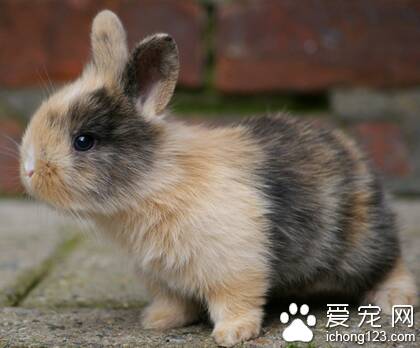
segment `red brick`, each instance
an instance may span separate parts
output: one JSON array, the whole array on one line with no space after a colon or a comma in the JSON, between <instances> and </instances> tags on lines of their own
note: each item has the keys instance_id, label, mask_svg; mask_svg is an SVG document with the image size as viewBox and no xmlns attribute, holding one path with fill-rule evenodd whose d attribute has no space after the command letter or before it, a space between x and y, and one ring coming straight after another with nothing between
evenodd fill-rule
<instances>
[{"instance_id":1,"label":"red brick","mask_svg":"<svg viewBox=\"0 0 420 348\"><path fill-rule=\"evenodd\" d=\"M405 176L409 174L411 170L408 152L400 127L398 125L386 122L364 122L353 127L353 132L360 143L367 153L372 159L375 166L387 176Z\"/></svg>"},{"instance_id":2,"label":"red brick","mask_svg":"<svg viewBox=\"0 0 420 348\"><path fill-rule=\"evenodd\" d=\"M50 6L51 12L44 38L46 41L48 55L47 67L42 76L45 80L47 72L50 79L58 81L65 81L77 77L80 73L85 63L88 61L90 52L90 32L91 22L93 18L104 6L104 1L98 0L67 0L63 1L52 1Z\"/></svg>"},{"instance_id":3,"label":"red brick","mask_svg":"<svg viewBox=\"0 0 420 348\"><path fill-rule=\"evenodd\" d=\"M319 90L338 85L389 86L406 86L420 83L420 2L416 0L354 0L348 1L326 0L245 0L221 3L217 9L216 66L216 83L218 88L225 92L247 92L278 90L289 90L306 91Z\"/></svg>"},{"instance_id":4,"label":"red brick","mask_svg":"<svg viewBox=\"0 0 420 348\"><path fill-rule=\"evenodd\" d=\"M166 32L172 35L178 44L179 48L181 66L180 77L180 83L189 87L196 87L201 85L204 59L204 48L202 40L206 18L205 12L201 6L195 1L163 0L159 1L153 0L144 0L142 1L124 1L120 7L119 13L124 23L127 24L129 41L132 45L141 38L149 34L159 32Z\"/></svg>"},{"instance_id":5,"label":"red brick","mask_svg":"<svg viewBox=\"0 0 420 348\"><path fill-rule=\"evenodd\" d=\"M0 85L15 87L40 84L42 80L47 80L47 74L52 81L64 81L78 76L89 57L89 35L91 22L95 14L103 8L108 8L120 14L128 31L131 44L149 34L156 32L167 32L173 35L178 42L181 60L180 84L191 87L199 86L202 81L202 68L204 59L201 38L206 19L204 10L193 0L182 1L166 0L113 1L101 0L66 0L60 1L46 0L41 2L26 0L19 1L11 0L2 0L0 4L0 70Z\"/></svg>"},{"instance_id":6,"label":"red brick","mask_svg":"<svg viewBox=\"0 0 420 348\"><path fill-rule=\"evenodd\" d=\"M0 119L0 193L14 194L22 192L22 188L20 184L19 173L19 164L17 148L15 142L19 143L21 138L22 128L16 121L10 120Z\"/></svg>"},{"instance_id":7,"label":"red brick","mask_svg":"<svg viewBox=\"0 0 420 348\"><path fill-rule=\"evenodd\" d=\"M16 86L23 83L39 83L39 73L40 69L46 67L48 58L45 39L48 25L51 15L51 9L47 6L39 6L37 2L21 1L0 1L0 8L0 85Z\"/></svg>"}]
</instances>

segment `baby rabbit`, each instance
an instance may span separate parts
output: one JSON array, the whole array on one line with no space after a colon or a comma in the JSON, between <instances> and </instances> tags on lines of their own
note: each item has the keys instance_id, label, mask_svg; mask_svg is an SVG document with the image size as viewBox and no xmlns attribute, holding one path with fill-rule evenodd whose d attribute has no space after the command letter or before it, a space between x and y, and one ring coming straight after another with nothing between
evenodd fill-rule
<instances>
[{"instance_id":1,"label":"baby rabbit","mask_svg":"<svg viewBox=\"0 0 420 348\"><path fill-rule=\"evenodd\" d=\"M213 337L219 345L227 347L259 335L267 294L276 289L287 295L330 293L353 297L378 305L388 313L393 304L414 304L416 300L415 285L402 260L394 217L387 203L380 183L354 142L339 131L309 121L280 116L251 119L230 127L213 128L190 126L164 118L165 109L175 89L179 67L177 46L172 38L164 33L144 38L129 55L124 30L117 16L109 11L102 11L94 18L91 35L93 58L77 80L61 89L42 104L32 119L24 135L21 148L21 175L24 186L29 194L61 210L80 216L92 222L107 236L125 248L134 258L142 279L150 291L153 301L144 311L141 319L144 327L150 329L165 329L186 325L195 321L202 310L207 310L214 325Z\"/></svg>"}]
</instances>

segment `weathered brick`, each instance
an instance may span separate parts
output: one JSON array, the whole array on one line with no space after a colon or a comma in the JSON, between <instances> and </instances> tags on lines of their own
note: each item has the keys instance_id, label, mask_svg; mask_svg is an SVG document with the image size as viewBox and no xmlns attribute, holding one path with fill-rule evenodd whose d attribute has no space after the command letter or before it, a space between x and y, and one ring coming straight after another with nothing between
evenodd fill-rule
<instances>
[{"instance_id":1,"label":"weathered brick","mask_svg":"<svg viewBox=\"0 0 420 348\"><path fill-rule=\"evenodd\" d=\"M333 86L353 85L376 86L405 86L420 83L420 2L416 0L356 0L348 1L326 0L245 0L243 1L221 2L217 9L216 66L216 86L224 92L249 92L273 90L298 90L303 91L324 89Z\"/></svg>"},{"instance_id":2,"label":"weathered brick","mask_svg":"<svg viewBox=\"0 0 420 348\"><path fill-rule=\"evenodd\" d=\"M46 39L47 26L51 16L51 10L49 6L39 6L39 3L27 1L0 1L0 47L2 48L0 54L0 84L5 85L16 86L27 83L31 84L40 83L39 79L40 69L44 69L47 65L48 59L48 53Z\"/></svg>"},{"instance_id":3,"label":"weathered brick","mask_svg":"<svg viewBox=\"0 0 420 348\"><path fill-rule=\"evenodd\" d=\"M173 0L145 0L141 1L126 1L122 2L119 9L119 13L128 30L128 37L129 41L132 45L141 38L149 34L157 32L166 32L172 35L178 44L181 64L180 79L180 83L185 86L194 87L201 85L202 79L204 56L203 36L206 19L206 15L204 9L194 0L181 1Z\"/></svg>"},{"instance_id":4,"label":"weathered brick","mask_svg":"<svg viewBox=\"0 0 420 348\"><path fill-rule=\"evenodd\" d=\"M398 125L388 122L363 122L352 127L352 130L359 142L373 161L374 165L386 176L393 177L397 177L406 176L411 173L411 168L407 146L403 139L402 131Z\"/></svg>"},{"instance_id":5,"label":"weathered brick","mask_svg":"<svg viewBox=\"0 0 420 348\"><path fill-rule=\"evenodd\" d=\"M55 81L65 81L78 75L89 56L89 34L91 22L95 14L103 8L108 8L120 14L128 31L131 44L154 32L167 32L173 35L179 44L181 63L180 84L194 88L202 83L203 50L201 40L206 18L205 13L201 6L192 0L180 2L173 0L110 1L102 0L69 0L59 1L47 0L40 2L25 0L20 1L6 0L0 2L0 47L4 48L0 52L0 85L12 87L40 84L49 84L48 79Z\"/></svg>"},{"instance_id":6,"label":"weathered brick","mask_svg":"<svg viewBox=\"0 0 420 348\"><path fill-rule=\"evenodd\" d=\"M19 172L18 149L16 143L20 142L22 131L21 125L16 121L9 119L0 118L0 193L14 194L22 191L19 178Z\"/></svg>"}]
</instances>

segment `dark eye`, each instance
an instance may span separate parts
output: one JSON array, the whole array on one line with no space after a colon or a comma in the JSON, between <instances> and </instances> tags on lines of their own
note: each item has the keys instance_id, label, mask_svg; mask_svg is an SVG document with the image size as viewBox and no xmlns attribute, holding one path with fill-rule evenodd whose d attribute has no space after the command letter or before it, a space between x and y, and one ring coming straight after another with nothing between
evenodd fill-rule
<instances>
[{"instance_id":1,"label":"dark eye","mask_svg":"<svg viewBox=\"0 0 420 348\"><path fill-rule=\"evenodd\" d=\"M87 151L91 149L94 145L95 143L95 139L92 135L86 134L82 134L75 137L73 145L74 145L75 150L80 151Z\"/></svg>"}]
</instances>

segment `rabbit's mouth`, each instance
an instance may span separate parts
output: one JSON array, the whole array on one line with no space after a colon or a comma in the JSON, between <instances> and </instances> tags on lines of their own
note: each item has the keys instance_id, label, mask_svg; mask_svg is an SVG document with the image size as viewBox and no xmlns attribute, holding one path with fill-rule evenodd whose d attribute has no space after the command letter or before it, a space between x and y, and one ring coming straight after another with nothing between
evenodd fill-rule
<instances>
[{"instance_id":1,"label":"rabbit's mouth","mask_svg":"<svg viewBox=\"0 0 420 348\"><path fill-rule=\"evenodd\" d=\"M48 203L58 208L65 209L70 209L72 200L70 193L63 181L62 177L61 177L57 168L49 162L43 163L38 161L42 163L37 164L36 169L30 177L26 175L23 180L28 194Z\"/></svg>"},{"instance_id":2,"label":"rabbit's mouth","mask_svg":"<svg viewBox=\"0 0 420 348\"><path fill-rule=\"evenodd\" d=\"M26 190L29 195L46 202L58 208L68 209L71 205L71 195L64 179L63 172L57 164L52 161L43 159L37 158L35 148L31 145L23 148L21 155L21 163L20 170L21 180Z\"/></svg>"}]
</instances>

